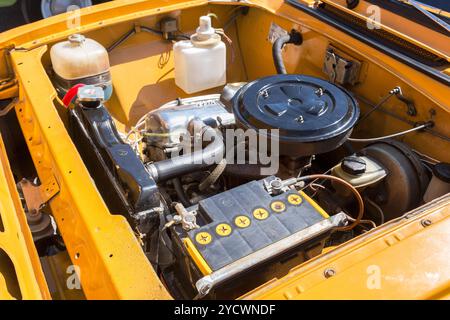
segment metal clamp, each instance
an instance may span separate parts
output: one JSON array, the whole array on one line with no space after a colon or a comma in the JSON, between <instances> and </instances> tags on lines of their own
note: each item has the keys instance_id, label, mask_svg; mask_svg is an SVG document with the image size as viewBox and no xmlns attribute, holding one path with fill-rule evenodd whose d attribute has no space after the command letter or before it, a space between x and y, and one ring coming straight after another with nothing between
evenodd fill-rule
<instances>
[{"instance_id":1,"label":"metal clamp","mask_svg":"<svg viewBox=\"0 0 450 320\"><path fill-rule=\"evenodd\" d=\"M281 180L281 179L277 177L269 181L267 179L263 181L264 187L269 194L274 195L278 195L284 192L285 192L289 191L291 186L303 187L305 182L301 181L300 180L299 182L297 178L290 178L285 180Z\"/></svg>"},{"instance_id":2,"label":"metal clamp","mask_svg":"<svg viewBox=\"0 0 450 320\"><path fill-rule=\"evenodd\" d=\"M175 208L176 212L177 210L178 216L173 216L173 221L176 223L181 223L184 230L188 231L199 228L199 226L196 221L196 211L187 211L185 207L180 203L176 203Z\"/></svg>"}]
</instances>

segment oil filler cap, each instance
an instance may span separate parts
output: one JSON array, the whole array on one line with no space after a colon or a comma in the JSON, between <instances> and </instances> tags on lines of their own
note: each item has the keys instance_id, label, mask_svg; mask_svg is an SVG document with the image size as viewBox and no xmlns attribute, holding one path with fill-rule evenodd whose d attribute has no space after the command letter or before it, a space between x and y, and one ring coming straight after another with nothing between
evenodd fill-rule
<instances>
[{"instance_id":1,"label":"oil filler cap","mask_svg":"<svg viewBox=\"0 0 450 320\"><path fill-rule=\"evenodd\" d=\"M267 135L260 129L279 129L278 137L280 144L280 154L291 156L305 156L332 151L341 145L349 135L359 116L359 108L355 99L345 90L331 83L318 78L302 75L275 75L256 80L242 87L238 92L233 100L233 111L238 125L245 129L254 129L261 135ZM269 132L268 139L275 138L274 134Z\"/></svg>"}]
</instances>

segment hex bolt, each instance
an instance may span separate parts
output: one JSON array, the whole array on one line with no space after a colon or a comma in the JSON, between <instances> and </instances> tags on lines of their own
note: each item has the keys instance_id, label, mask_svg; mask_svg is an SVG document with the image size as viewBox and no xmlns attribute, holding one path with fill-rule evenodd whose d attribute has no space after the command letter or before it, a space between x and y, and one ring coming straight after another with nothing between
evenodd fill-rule
<instances>
[{"instance_id":1,"label":"hex bolt","mask_svg":"<svg viewBox=\"0 0 450 320\"><path fill-rule=\"evenodd\" d=\"M269 92L267 90L263 90L262 92L261 90L261 95L265 98L267 99L269 96Z\"/></svg>"},{"instance_id":2,"label":"hex bolt","mask_svg":"<svg viewBox=\"0 0 450 320\"><path fill-rule=\"evenodd\" d=\"M314 92L318 97L319 97L323 96L324 92L324 89L320 87Z\"/></svg>"},{"instance_id":3,"label":"hex bolt","mask_svg":"<svg viewBox=\"0 0 450 320\"><path fill-rule=\"evenodd\" d=\"M295 117L295 121L299 122L300 123L304 123L304 119L302 115L298 116L296 119Z\"/></svg>"},{"instance_id":4,"label":"hex bolt","mask_svg":"<svg viewBox=\"0 0 450 320\"><path fill-rule=\"evenodd\" d=\"M335 274L336 276L336 271L332 268L327 268L324 272L324 274L325 278L329 278L334 276Z\"/></svg>"},{"instance_id":5,"label":"hex bolt","mask_svg":"<svg viewBox=\"0 0 450 320\"><path fill-rule=\"evenodd\" d=\"M432 221L428 219L424 219L421 221L421 225L424 227L430 226L432 223Z\"/></svg>"}]
</instances>

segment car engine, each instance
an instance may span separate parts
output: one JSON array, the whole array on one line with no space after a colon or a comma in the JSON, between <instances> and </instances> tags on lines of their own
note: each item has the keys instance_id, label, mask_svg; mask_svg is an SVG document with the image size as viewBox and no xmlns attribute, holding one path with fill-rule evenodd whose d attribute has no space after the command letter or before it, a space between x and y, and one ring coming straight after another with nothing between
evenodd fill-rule
<instances>
[{"instance_id":1,"label":"car engine","mask_svg":"<svg viewBox=\"0 0 450 320\"><path fill-rule=\"evenodd\" d=\"M300 34L292 32L274 42L273 57L278 74L260 78L249 82L229 83L221 86L221 93L177 98L143 115L128 132L119 131L105 104L112 92L111 77L106 63L95 73L84 78L70 79L57 69L61 67L53 62L55 87L67 103L72 103L69 113L70 134L103 199L111 213L125 216L135 231L149 260L174 297L185 299L236 298L271 279L285 275L294 267L322 253L324 248L339 245L419 205L429 183L429 176L418 156L404 143L388 139L375 139L359 150L349 137L360 120L360 108L351 91L337 83L302 74L286 74L280 52L284 44L299 45L302 41ZM221 40L208 34L210 21L202 16L197 33L190 39L194 44L209 36L211 41ZM198 92L195 86L206 85L182 79L178 86ZM72 45L86 41L82 36L72 35ZM185 42L179 49L175 43L173 48L184 54L190 44ZM102 49L95 46L96 62L101 61ZM175 69L179 59L194 59L187 55L175 59ZM56 44L51 60L58 60ZM214 54L221 55L222 46ZM195 76L185 70L190 78Z\"/></svg>"}]
</instances>

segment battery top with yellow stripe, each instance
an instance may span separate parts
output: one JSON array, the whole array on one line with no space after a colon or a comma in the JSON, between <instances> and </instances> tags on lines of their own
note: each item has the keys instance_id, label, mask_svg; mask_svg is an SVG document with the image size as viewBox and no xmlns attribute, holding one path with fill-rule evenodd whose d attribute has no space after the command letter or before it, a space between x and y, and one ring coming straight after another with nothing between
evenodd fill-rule
<instances>
[{"instance_id":1,"label":"battery top with yellow stripe","mask_svg":"<svg viewBox=\"0 0 450 320\"><path fill-rule=\"evenodd\" d=\"M202 274L214 272L264 248L304 230L324 220L329 218L328 214L304 193L293 190L274 196L268 193L264 186L263 180L259 181L253 181L200 201L198 205L187 209L197 211L197 222L201 227L187 232L177 227L177 235L183 240L184 245L189 244L188 253ZM314 244L315 239L305 239ZM320 244L321 238L316 240Z\"/></svg>"}]
</instances>

